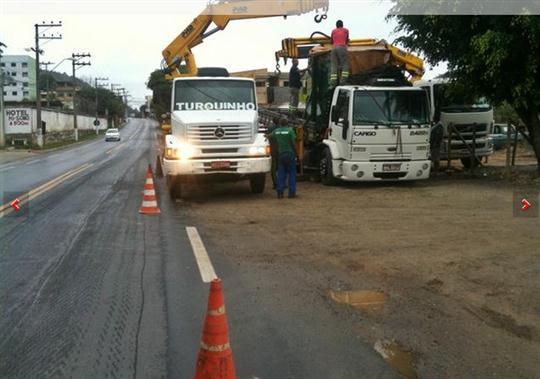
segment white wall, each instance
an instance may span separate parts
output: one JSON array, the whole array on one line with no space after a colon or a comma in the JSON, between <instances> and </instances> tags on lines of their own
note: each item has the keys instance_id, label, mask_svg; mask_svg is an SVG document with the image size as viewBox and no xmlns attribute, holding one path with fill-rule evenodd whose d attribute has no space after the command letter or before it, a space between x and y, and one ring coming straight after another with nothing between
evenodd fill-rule
<instances>
[{"instance_id":1,"label":"white wall","mask_svg":"<svg viewBox=\"0 0 540 379\"><path fill-rule=\"evenodd\" d=\"M42 120L46 122L46 128L47 132L52 132L69 131L74 129L73 124L73 115L68 113L45 110L42 110ZM94 117L77 115L77 126L79 130L95 130L93 123L95 119ZM104 118L99 118L100 123L99 130L103 130L107 129L107 120ZM36 131L35 121L37 116L34 108L32 117L33 123L33 131Z\"/></svg>"}]
</instances>

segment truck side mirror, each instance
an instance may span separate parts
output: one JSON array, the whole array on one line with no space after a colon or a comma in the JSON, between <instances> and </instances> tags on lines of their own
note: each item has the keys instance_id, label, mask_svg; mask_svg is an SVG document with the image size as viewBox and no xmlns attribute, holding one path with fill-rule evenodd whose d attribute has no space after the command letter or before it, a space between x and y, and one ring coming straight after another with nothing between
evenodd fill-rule
<instances>
[{"instance_id":1,"label":"truck side mirror","mask_svg":"<svg viewBox=\"0 0 540 379\"><path fill-rule=\"evenodd\" d=\"M344 139L344 141L347 137L347 133L349 128L349 120L347 119L341 119L340 122L342 122L342 139Z\"/></svg>"},{"instance_id":2,"label":"truck side mirror","mask_svg":"<svg viewBox=\"0 0 540 379\"><path fill-rule=\"evenodd\" d=\"M337 123L338 121L338 115L337 108L334 106L332 106L331 111L331 120L332 122Z\"/></svg>"}]
</instances>

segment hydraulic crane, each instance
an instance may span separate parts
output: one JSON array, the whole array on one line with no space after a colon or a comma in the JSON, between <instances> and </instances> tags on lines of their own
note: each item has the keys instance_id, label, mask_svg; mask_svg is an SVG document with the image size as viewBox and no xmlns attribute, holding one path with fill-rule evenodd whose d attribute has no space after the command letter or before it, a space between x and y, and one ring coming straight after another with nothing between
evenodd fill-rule
<instances>
[{"instance_id":1,"label":"hydraulic crane","mask_svg":"<svg viewBox=\"0 0 540 379\"><path fill-rule=\"evenodd\" d=\"M192 48L202 43L204 39L217 32L226 28L229 22L233 20L239 20L271 17L299 15L314 11L322 14L315 15L315 21L319 22L327 17L326 13L329 5L329 0L283 0L279 1L255 0L240 0L236 1L221 1L209 3L202 13L193 20L163 51L163 68L167 74L167 79L173 79L179 77L190 77L197 75L198 70ZM212 29L208 30L212 23L216 26ZM183 62L185 67L181 66Z\"/></svg>"}]
</instances>

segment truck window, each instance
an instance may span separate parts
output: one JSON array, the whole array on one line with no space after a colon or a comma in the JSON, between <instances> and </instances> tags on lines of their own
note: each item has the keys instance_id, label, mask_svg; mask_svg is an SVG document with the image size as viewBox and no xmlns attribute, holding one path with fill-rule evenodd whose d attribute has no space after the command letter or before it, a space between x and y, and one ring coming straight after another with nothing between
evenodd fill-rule
<instances>
[{"instance_id":1,"label":"truck window","mask_svg":"<svg viewBox=\"0 0 540 379\"><path fill-rule=\"evenodd\" d=\"M431 93L430 86L421 86L420 88L424 89L425 90L428 97L429 104L431 104Z\"/></svg>"},{"instance_id":2,"label":"truck window","mask_svg":"<svg viewBox=\"0 0 540 379\"><path fill-rule=\"evenodd\" d=\"M375 90L367 91L355 91L354 97L353 118L354 125L361 125L377 123L419 123L424 124L429 122L428 105L425 91L419 91Z\"/></svg>"},{"instance_id":3,"label":"truck window","mask_svg":"<svg viewBox=\"0 0 540 379\"><path fill-rule=\"evenodd\" d=\"M348 120L349 102L349 92L345 90L340 90L338 97L336 106L337 108L338 120L341 119Z\"/></svg>"},{"instance_id":4,"label":"truck window","mask_svg":"<svg viewBox=\"0 0 540 379\"><path fill-rule=\"evenodd\" d=\"M180 80L175 82L174 95L175 102L174 109L177 111L197 111L220 110L257 110L256 106L253 82L241 80L223 80L218 79L198 80Z\"/></svg>"},{"instance_id":5,"label":"truck window","mask_svg":"<svg viewBox=\"0 0 540 379\"><path fill-rule=\"evenodd\" d=\"M475 98L458 84L437 84L433 85L435 105L435 117L434 121L439 122L441 112L450 113L479 112L488 111L492 109L489 103L484 98Z\"/></svg>"}]
</instances>

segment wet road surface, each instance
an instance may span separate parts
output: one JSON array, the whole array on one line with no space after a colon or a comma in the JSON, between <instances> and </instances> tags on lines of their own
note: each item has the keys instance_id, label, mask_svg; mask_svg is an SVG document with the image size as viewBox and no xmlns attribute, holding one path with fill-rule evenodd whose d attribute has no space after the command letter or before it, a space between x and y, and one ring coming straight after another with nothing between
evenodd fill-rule
<instances>
[{"instance_id":1,"label":"wet road surface","mask_svg":"<svg viewBox=\"0 0 540 379\"><path fill-rule=\"evenodd\" d=\"M155 162L155 126L150 120L132 120L123 130L121 143L108 143L98 140L59 151L0 166L0 190L7 194L28 193L42 186L26 204L24 217L11 213L0 219L0 377L19 378L189 378L193 375L209 288L202 280L186 231L186 226L199 227L216 272L223 279L233 352L239 378L351 378L368 377L389 378L397 376L372 347L362 342L334 312L327 299L319 295L301 276L251 263L232 262L220 249L219 242L204 234L204 225L194 225L187 215L184 204L169 201L163 179L155 180L162 214L158 216L138 215L147 165ZM242 244L242 230L230 230L238 235L238 243Z\"/></svg>"}]
</instances>

